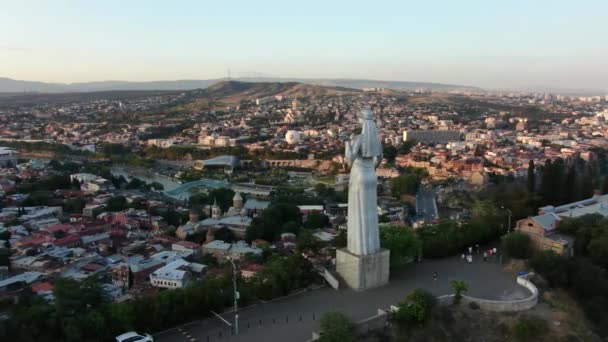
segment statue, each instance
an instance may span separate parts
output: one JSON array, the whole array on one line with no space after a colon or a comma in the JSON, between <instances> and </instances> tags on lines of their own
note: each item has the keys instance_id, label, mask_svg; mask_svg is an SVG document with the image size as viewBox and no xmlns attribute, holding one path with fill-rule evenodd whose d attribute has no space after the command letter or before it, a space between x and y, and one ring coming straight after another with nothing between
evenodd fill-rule
<instances>
[{"instance_id":1,"label":"statue","mask_svg":"<svg viewBox=\"0 0 608 342\"><path fill-rule=\"evenodd\" d=\"M357 135L352 135L350 141L345 141L345 161L351 166L349 184L347 234L347 248L336 250L336 270L348 286L359 291L381 286L389 282L389 265L390 251L380 248L377 207L377 182L376 169L382 158L382 147L372 111L368 109L363 109L357 114L358 120L362 127L361 133Z\"/></svg>"},{"instance_id":2,"label":"statue","mask_svg":"<svg viewBox=\"0 0 608 342\"><path fill-rule=\"evenodd\" d=\"M377 178L375 170L382 158L382 147L377 129L374 120L374 114L368 109L363 109L357 114L358 120L362 127L361 134L357 135L351 135L351 141L346 141L345 154L345 161L351 166L348 195L347 248L350 252L356 255L365 255L377 253L380 249L377 210Z\"/></svg>"}]
</instances>

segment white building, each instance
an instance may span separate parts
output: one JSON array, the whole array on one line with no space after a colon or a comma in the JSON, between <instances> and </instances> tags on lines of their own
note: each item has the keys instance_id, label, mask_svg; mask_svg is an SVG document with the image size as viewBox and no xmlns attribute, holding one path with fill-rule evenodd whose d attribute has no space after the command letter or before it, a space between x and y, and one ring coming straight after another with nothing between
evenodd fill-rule
<instances>
[{"instance_id":1,"label":"white building","mask_svg":"<svg viewBox=\"0 0 608 342\"><path fill-rule=\"evenodd\" d=\"M190 276L189 265L190 263L182 259L178 259L171 262L165 266L158 269L150 274L150 281L153 286L173 289L187 286Z\"/></svg>"},{"instance_id":2,"label":"white building","mask_svg":"<svg viewBox=\"0 0 608 342\"><path fill-rule=\"evenodd\" d=\"M15 167L17 164L17 153L14 149L7 147L0 147L0 168Z\"/></svg>"}]
</instances>

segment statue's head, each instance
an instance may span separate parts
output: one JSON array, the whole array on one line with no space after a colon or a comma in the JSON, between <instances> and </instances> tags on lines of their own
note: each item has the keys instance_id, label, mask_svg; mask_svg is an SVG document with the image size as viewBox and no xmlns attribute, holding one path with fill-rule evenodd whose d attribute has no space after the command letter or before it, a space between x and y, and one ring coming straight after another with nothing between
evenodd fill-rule
<instances>
[{"instance_id":1,"label":"statue's head","mask_svg":"<svg viewBox=\"0 0 608 342\"><path fill-rule=\"evenodd\" d=\"M374 113L368 108L362 108L357 114L358 119L359 123L363 124L364 120L374 120Z\"/></svg>"},{"instance_id":2,"label":"statue's head","mask_svg":"<svg viewBox=\"0 0 608 342\"><path fill-rule=\"evenodd\" d=\"M361 134L361 155L364 157L371 157L380 156L382 153L382 148L379 136L376 125L374 119L374 113L368 108L363 108L356 114L362 127Z\"/></svg>"}]
</instances>

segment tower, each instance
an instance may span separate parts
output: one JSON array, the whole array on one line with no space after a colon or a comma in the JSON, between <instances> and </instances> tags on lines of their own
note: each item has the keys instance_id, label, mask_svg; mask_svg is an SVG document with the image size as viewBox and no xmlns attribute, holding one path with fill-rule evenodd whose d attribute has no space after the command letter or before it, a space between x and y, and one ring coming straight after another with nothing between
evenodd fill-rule
<instances>
[{"instance_id":1,"label":"tower","mask_svg":"<svg viewBox=\"0 0 608 342\"><path fill-rule=\"evenodd\" d=\"M240 193L238 192L236 192L233 198L233 206L235 210L239 210L242 209L243 205L243 199Z\"/></svg>"},{"instance_id":2,"label":"tower","mask_svg":"<svg viewBox=\"0 0 608 342\"><path fill-rule=\"evenodd\" d=\"M218 219L221 215L221 209L217 203L217 199L214 199L214 203L211 209L211 217L214 219Z\"/></svg>"}]
</instances>

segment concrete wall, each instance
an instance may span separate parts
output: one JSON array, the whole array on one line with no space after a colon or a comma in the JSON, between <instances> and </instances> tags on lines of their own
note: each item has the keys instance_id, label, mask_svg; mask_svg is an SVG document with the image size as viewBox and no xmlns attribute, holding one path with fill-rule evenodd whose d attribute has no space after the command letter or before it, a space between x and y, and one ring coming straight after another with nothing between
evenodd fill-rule
<instances>
[{"instance_id":1,"label":"concrete wall","mask_svg":"<svg viewBox=\"0 0 608 342\"><path fill-rule=\"evenodd\" d=\"M517 283L522 286L527 288L532 294L527 298L519 300L505 301L487 300L463 295L461 303L467 305L472 302L476 303L483 310L498 312L513 312L529 310L536 306L538 302L538 290L532 282L528 280L528 277L532 275L532 272L526 275L517 277ZM438 297L438 304L443 305L448 305L452 303L454 295L452 294Z\"/></svg>"},{"instance_id":2,"label":"concrete wall","mask_svg":"<svg viewBox=\"0 0 608 342\"><path fill-rule=\"evenodd\" d=\"M389 282L389 273L390 251L386 249L382 249L378 252L374 254L360 256L353 254L345 248L336 250L336 270L347 286L357 291L361 291L381 286Z\"/></svg>"},{"instance_id":3,"label":"concrete wall","mask_svg":"<svg viewBox=\"0 0 608 342\"><path fill-rule=\"evenodd\" d=\"M324 278L332 287L333 288L337 290L339 289L339 281L330 271L325 268L324 267L322 272L320 272L320 273Z\"/></svg>"},{"instance_id":4,"label":"concrete wall","mask_svg":"<svg viewBox=\"0 0 608 342\"><path fill-rule=\"evenodd\" d=\"M378 309L378 313L375 315L362 320L356 323L356 330L357 334L363 335L368 333L371 331L383 329L387 324L389 316L387 312L381 309Z\"/></svg>"}]
</instances>

